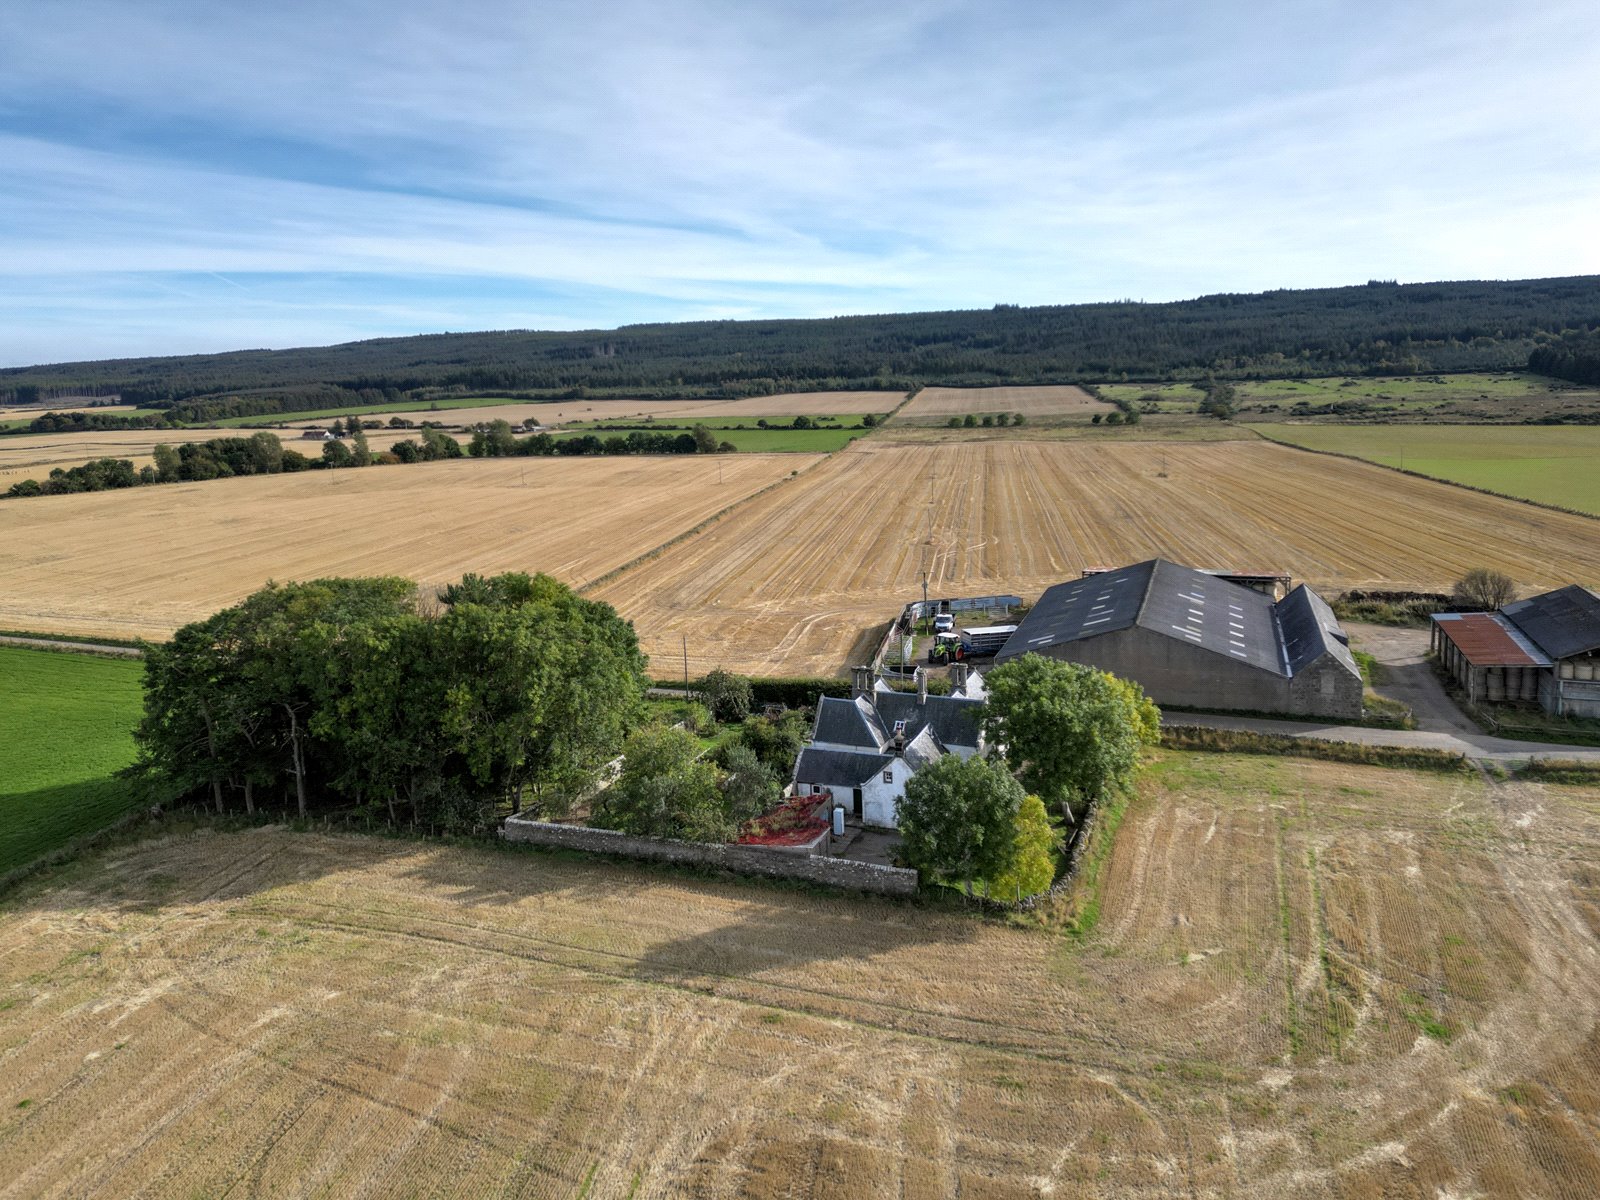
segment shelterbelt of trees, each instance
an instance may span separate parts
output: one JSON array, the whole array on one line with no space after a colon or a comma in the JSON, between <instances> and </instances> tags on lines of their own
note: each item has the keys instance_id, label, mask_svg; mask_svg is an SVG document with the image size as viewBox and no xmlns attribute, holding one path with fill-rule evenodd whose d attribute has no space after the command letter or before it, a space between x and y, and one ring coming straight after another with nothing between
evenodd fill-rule
<instances>
[{"instance_id":1,"label":"shelterbelt of trees","mask_svg":"<svg viewBox=\"0 0 1600 1200\"><path fill-rule=\"evenodd\" d=\"M910 388L920 384L1049 383L1132 378L1274 378L1341 373L1395 374L1522 367L1536 348L1568 331L1600 328L1600 276L1517 281L1477 281L1400 285L1379 281L1353 287L1215 295L1171 303L1121 302L778 321L720 321L626 326L615 330L556 332L509 331L381 339L324 347L63 364L0 370L0 402L45 401L67 394L110 395L147 407L166 407L191 422L388 400L424 389L536 392L553 395L622 390L633 396L746 395L823 388Z\"/></svg>"},{"instance_id":2,"label":"shelterbelt of trees","mask_svg":"<svg viewBox=\"0 0 1600 1200\"><path fill-rule=\"evenodd\" d=\"M1600 328L1586 331L1571 331L1560 338L1540 345L1530 355L1529 368L1539 373L1583 384L1600 384Z\"/></svg>"},{"instance_id":3,"label":"shelterbelt of trees","mask_svg":"<svg viewBox=\"0 0 1600 1200\"><path fill-rule=\"evenodd\" d=\"M145 670L145 716L135 732L140 757L129 773L159 803L202 799L220 810L284 808L305 817L319 811L356 809L398 824L462 832L483 829L499 802L546 804L583 786L641 721L647 676L633 628L607 605L581 598L549 576L468 576L430 601L402 577L328 579L264 588L233 607L179 630L169 643L148 647Z\"/></svg>"}]
</instances>

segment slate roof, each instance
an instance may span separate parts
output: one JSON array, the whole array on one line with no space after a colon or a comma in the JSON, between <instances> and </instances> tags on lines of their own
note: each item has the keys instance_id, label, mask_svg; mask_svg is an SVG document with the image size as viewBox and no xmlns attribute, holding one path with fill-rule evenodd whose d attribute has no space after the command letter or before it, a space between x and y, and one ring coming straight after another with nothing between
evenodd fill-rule
<instances>
[{"instance_id":1,"label":"slate roof","mask_svg":"<svg viewBox=\"0 0 1600 1200\"><path fill-rule=\"evenodd\" d=\"M1526 635L1552 659L1564 659L1600 648L1600 597L1579 585L1569 585L1563 588L1510 604L1501 609L1501 613Z\"/></svg>"},{"instance_id":2,"label":"slate roof","mask_svg":"<svg viewBox=\"0 0 1600 1200\"><path fill-rule=\"evenodd\" d=\"M1281 650L1273 599L1250 589L1159 558L1048 588L997 656L999 662L1035 650L1129 628L1136 625L1280 675L1288 674Z\"/></svg>"},{"instance_id":3,"label":"slate roof","mask_svg":"<svg viewBox=\"0 0 1600 1200\"><path fill-rule=\"evenodd\" d=\"M887 735L892 736L895 721L906 720L905 735L909 742L927 726L935 732L943 746L977 747L979 737L979 716L983 702L977 699L949 696L927 696L924 704L920 704L916 694L879 690L874 692L872 699Z\"/></svg>"},{"instance_id":4,"label":"slate roof","mask_svg":"<svg viewBox=\"0 0 1600 1200\"><path fill-rule=\"evenodd\" d=\"M1321 597L1302 584L1274 606L1289 674L1293 675L1325 654L1333 654L1354 674L1360 673L1332 610Z\"/></svg>"},{"instance_id":5,"label":"slate roof","mask_svg":"<svg viewBox=\"0 0 1600 1200\"><path fill-rule=\"evenodd\" d=\"M829 697L822 697L819 701L812 741L854 746L877 751L882 747L888 735L872 706L863 698L852 699Z\"/></svg>"},{"instance_id":6,"label":"slate roof","mask_svg":"<svg viewBox=\"0 0 1600 1200\"><path fill-rule=\"evenodd\" d=\"M856 787L862 785L893 764L894 758L888 755L810 748L802 749L797 761L794 777L795 783Z\"/></svg>"}]
</instances>

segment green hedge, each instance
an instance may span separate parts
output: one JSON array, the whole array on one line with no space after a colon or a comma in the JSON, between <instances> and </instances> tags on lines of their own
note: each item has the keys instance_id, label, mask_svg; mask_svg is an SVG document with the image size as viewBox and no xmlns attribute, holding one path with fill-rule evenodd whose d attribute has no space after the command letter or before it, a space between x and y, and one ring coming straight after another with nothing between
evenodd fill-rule
<instances>
[{"instance_id":1,"label":"green hedge","mask_svg":"<svg viewBox=\"0 0 1600 1200\"><path fill-rule=\"evenodd\" d=\"M1472 769L1464 755L1434 749L1386 746L1191 726L1163 726L1161 743L1164 747L1181 750L1295 756L1358 764L1452 772L1463 772Z\"/></svg>"},{"instance_id":2,"label":"green hedge","mask_svg":"<svg viewBox=\"0 0 1600 1200\"><path fill-rule=\"evenodd\" d=\"M751 677L752 699L755 705L782 704L792 708L814 707L821 696L848 698L852 691L851 680L843 678L811 677Z\"/></svg>"}]
</instances>

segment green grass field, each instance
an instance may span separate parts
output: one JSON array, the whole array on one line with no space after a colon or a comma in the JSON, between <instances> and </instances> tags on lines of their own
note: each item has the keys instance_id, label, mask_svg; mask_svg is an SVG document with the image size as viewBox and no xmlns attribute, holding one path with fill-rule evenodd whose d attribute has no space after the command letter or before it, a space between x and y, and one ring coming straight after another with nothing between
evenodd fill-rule
<instances>
[{"instance_id":1,"label":"green grass field","mask_svg":"<svg viewBox=\"0 0 1600 1200\"><path fill-rule=\"evenodd\" d=\"M1249 428L1274 439L1313 449L1340 453L1518 497L1600 515L1600 426L1542 426L1255 424Z\"/></svg>"},{"instance_id":2,"label":"green grass field","mask_svg":"<svg viewBox=\"0 0 1600 1200\"><path fill-rule=\"evenodd\" d=\"M0 804L0 877L110 823L129 808L129 789L111 776L135 758L131 730L140 715L142 662L9 647L0 647Z\"/></svg>"}]
</instances>

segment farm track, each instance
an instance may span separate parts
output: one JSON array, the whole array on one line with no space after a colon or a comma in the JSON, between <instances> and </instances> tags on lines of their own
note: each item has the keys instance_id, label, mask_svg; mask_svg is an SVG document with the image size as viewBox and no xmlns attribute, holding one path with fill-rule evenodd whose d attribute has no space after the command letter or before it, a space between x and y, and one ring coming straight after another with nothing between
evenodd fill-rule
<instances>
[{"instance_id":1,"label":"farm track","mask_svg":"<svg viewBox=\"0 0 1600 1200\"><path fill-rule=\"evenodd\" d=\"M9 898L0 918L0 1197L83 1194L580 1194L655 1197L1100 1194L1111 1197L1586 1196L1600 1188L1600 988L1591 965L1600 951L1600 789L1543 787L1306 761L1160 754L1106 864L1101 927L1086 944L902 903L798 893L562 858L271 830L165 838L114 851Z\"/></svg>"}]
</instances>

